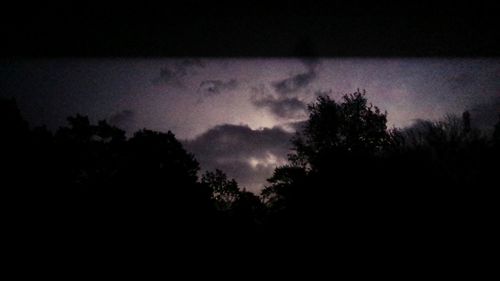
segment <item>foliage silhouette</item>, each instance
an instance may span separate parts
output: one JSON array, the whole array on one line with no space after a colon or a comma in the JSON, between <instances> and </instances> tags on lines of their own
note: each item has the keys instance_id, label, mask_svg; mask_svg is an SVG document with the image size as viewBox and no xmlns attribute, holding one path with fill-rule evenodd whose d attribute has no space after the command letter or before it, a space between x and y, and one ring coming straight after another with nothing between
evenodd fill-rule
<instances>
[{"instance_id":1,"label":"foliage silhouette","mask_svg":"<svg viewBox=\"0 0 500 281\"><path fill-rule=\"evenodd\" d=\"M436 246L437 241L447 247L464 239L470 239L476 230L486 237L492 234L489 221L493 220L495 191L494 170L499 168L498 153L490 143L487 136L471 126L469 111L464 113L461 118L449 115L440 121L417 121L412 127L403 129L386 129L386 113L381 113L378 108L368 104L364 92L347 93L339 104L328 97L318 97L317 101L309 106L309 118L304 128L293 140L294 150L289 156L289 164L277 168L261 195L268 208L267 225L282 234L313 241L321 234L344 241L375 241L391 245L410 240L419 241L413 250ZM355 248L375 245L358 242ZM433 236L425 236L429 232L434 232ZM442 241L447 236L450 241Z\"/></svg>"},{"instance_id":2,"label":"foliage silhouette","mask_svg":"<svg viewBox=\"0 0 500 281\"><path fill-rule=\"evenodd\" d=\"M44 127L30 128L21 115L14 100L0 99L0 119L2 163L2 205L5 209L8 240L22 241L27 249L50 244L73 245L75 251L87 251L96 247L110 247L118 253L126 243L132 252L144 246L150 248L178 244L186 252L188 245L198 249L208 247L207 253L223 252L227 256L236 255L238 251L259 253L271 249L277 254L302 248L328 248L347 253L359 251L390 252L403 245L404 251L423 252L434 247L444 248L450 253L456 252L456 244L462 242L461 252L470 250L463 243L472 239L484 248L497 234L494 230L500 151L500 119L491 135L471 126L474 116L465 111L460 118L451 114L438 121L417 120L411 127L387 129L387 114L367 102L365 91L345 95L339 102L322 95L309 106L309 120L291 141L293 148L288 164L276 168L267 186L259 196L247 191L221 171L206 172L199 178L201 169L194 156L185 150L172 132L157 132L144 129L127 138L124 131L101 120L94 126L86 116L78 115L68 118L68 125L52 133Z\"/></svg>"},{"instance_id":3,"label":"foliage silhouette","mask_svg":"<svg viewBox=\"0 0 500 281\"><path fill-rule=\"evenodd\" d=\"M298 135L294 142L296 154L292 156L292 160L297 163L308 163L312 169L320 168L322 158L327 158L332 154L348 154L352 156L359 154L372 154L381 150L387 140L386 123L386 114L381 113L379 109L367 104L364 92L358 91L352 94L344 95L342 103L338 104L327 96L320 96L316 103L309 105L309 119L306 125L303 133Z\"/></svg>"},{"instance_id":4,"label":"foliage silhouette","mask_svg":"<svg viewBox=\"0 0 500 281\"><path fill-rule=\"evenodd\" d=\"M202 178L201 183L207 186L212 192L212 198L215 202L218 210L227 210L231 209L233 204L237 201L241 192L238 187L237 183L234 179L228 180L226 175L220 170L216 169L215 172L211 172L207 171Z\"/></svg>"},{"instance_id":5,"label":"foliage silhouette","mask_svg":"<svg viewBox=\"0 0 500 281\"><path fill-rule=\"evenodd\" d=\"M500 113L498 116L498 121L495 126L494 128L493 139L494 142L498 149L499 146L500 148Z\"/></svg>"}]
</instances>

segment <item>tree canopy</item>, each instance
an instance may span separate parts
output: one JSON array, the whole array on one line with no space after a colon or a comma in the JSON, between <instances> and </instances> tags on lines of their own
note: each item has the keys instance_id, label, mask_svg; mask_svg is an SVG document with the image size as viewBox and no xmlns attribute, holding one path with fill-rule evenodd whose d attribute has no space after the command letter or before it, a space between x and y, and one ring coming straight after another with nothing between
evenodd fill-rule
<instances>
[{"instance_id":1,"label":"tree canopy","mask_svg":"<svg viewBox=\"0 0 500 281\"><path fill-rule=\"evenodd\" d=\"M193 154L185 150L172 132L159 132L146 129L140 130L128 138L124 131L102 120L93 125L87 116L77 115L67 118L68 125L52 132L43 127L31 128L22 117L13 100L0 100L0 117L2 164L2 204L12 214L6 222L15 233L11 236L29 239L34 229L47 240L54 239L54 231L75 233L64 238L70 241L92 237L85 245L99 242L102 237L93 234L102 232L123 244L138 237L145 243L162 243L167 236L172 241L188 241L197 245L239 245L251 249L271 248L288 237L294 243L334 242L337 246L362 241L401 242L417 238L421 247L434 242L428 237L422 238L427 230L447 238L454 234L452 243L457 243L474 230L488 237L495 212L500 150L500 120L490 134L472 127L474 115L465 111L462 116L446 115L440 120L418 120L406 128L387 128L387 113L369 103L364 90L344 95L338 102L327 96L320 96L308 107L309 117L291 141L293 146L287 164L276 168L259 196L249 192L219 169L204 172Z\"/></svg>"}]
</instances>

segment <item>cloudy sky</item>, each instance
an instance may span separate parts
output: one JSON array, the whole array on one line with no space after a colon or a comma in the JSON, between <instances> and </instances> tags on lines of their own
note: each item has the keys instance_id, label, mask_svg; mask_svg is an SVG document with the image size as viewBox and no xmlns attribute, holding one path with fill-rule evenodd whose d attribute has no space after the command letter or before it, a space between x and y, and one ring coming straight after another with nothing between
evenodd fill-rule
<instances>
[{"instance_id":1,"label":"cloudy sky","mask_svg":"<svg viewBox=\"0 0 500 281\"><path fill-rule=\"evenodd\" d=\"M491 126L500 110L500 59L404 59L400 58L382 59L291 59L266 58L228 59L181 58L175 59L65 59L0 61L0 97L15 97L24 116L33 125L46 124L52 131L64 124L67 116L78 113L88 115L93 121L105 119L131 133L143 127L161 131L171 130L199 160L203 169L220 168L249 190L259 191L276 166L285 162L295 124L307 118L306 105L322 94L338 99L342 94L365 88L370 102L388 112L389 126L403 127L420 118L437 119L448 113L459 113L469 109L478 127Z\"/></svg>"}]
</instances>

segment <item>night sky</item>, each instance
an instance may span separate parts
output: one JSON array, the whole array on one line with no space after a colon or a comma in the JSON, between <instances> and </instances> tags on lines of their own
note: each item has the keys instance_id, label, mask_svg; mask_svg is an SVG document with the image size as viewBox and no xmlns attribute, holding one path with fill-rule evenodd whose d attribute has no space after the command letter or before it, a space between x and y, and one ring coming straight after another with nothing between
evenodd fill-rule
<instances>
[{"instance_id":1,"label":"night sky","mask_svg":"<svg viewBox=\"0 0 500 281\"><path fill-rule=\"evenodd\" d=\"M89 116L92 121L103 119L126 130L129 135L142 128L164 131L171 130L200 161L202 169L221 169L249 190L258 191L277 165L284 164L290 144L289 140L298 124L307 118L306 105L322 94L339 100L342 94L365 88L369 102L388 112L389 127L407 127L418 119L440 119L446 114L460 114L465 110L470 110L475 126L486 129L493 125L500 110L500 59L462 58L450 59L428 58L387 58L383 59L367 58L224 58L191 58L155 59L120 58L110 59L27 59L5 60L0 64L0 96L16 98L22 113L32 126L46 124L52 131L65 124L66 117L78 113Z\"/></svg>"}]
</instances>

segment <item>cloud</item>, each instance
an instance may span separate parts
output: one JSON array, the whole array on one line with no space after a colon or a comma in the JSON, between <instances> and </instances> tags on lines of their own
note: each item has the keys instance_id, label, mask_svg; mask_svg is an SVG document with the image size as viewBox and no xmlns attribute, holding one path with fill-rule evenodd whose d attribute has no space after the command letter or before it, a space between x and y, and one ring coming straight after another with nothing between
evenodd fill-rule
<instances>
[{"instance_id":1,"label":"cloud","mask_svg":"<svg viewBox=\"0 0 500 281\"><path fill-rule=\"evenodd\" d=\"M282 98L276 98L272 96L268 95L262 97L252 96L251 101L254 106L261 108L266 108L277 117L285 119L302 119L306 117L307 104L295 97L289 98L288 97Z\"/></svg>"},{"instance_id":2,"label":"cloud","mask_svg":"<svg viewBox=\"0 0 500 281\"><path fill-rule=\"evenodd\" d=\"M306 67L306 71L292 76L288 78L278 81L272 82L271 84L274 89L278 94L287 95L298 92L298 91L303 89L310 85L317 77L317 73L316 68L317 70L318 60L308 59L310 60L304 60L302 61Z\"/></svg>"},{"instance_id":3,"label":"cloud","mask_svg":"<svg viewBox=\"0 0 500 281\"><path fill-rule=\"evenodd\" d=\"M231 79L227 81L219 80L206 80L201 82L199 86L199 91L205 94L203 95L209 97L211 96L215 96L219 94L224 91L233 90L237 88L238 86L238 81L235 79Z\"/></svg>"},{"instance_id":4,"label":"cloud","mask_svg":"<svg viewBox=\"0 0 500 281\"><path fill-rule=\"evenodd\" d=\"M178 87L184 87L185 77L196 74L196 70L200 68L204 68L205 64L201 60L197 59L184 59L182 60L176 60L171 62L162 68L160 70L159 76L152 80L153 84L164 84L173 86Z\"/></svg>"},{"instance_id":5,"label":"cloud","mask_svg":"<svg viewBox=\"0 0 500 281\"><path fill-rule=\"evenodd\" d=\"M308 120L303 120L299 121L295 121L286 123L281 125L281 126L283 129L293 133L298 132L302 132L305 128L308 122Z\"/></svg>"},{"instance_id":6,"label":"cloud","mask_svg":"<svg viewBox=\"0 0 500 281\"><path fill-rule=\"evenodd\" d=\"M253 191L258 191L266 183L266 179L271 176L276 166L284 164L291 145L290 140L294 132L288 132L281 128L277 127L254 130L244 125L234 125L226 124L214 127L196 138L192 140L185 141L184 145L187 150L194 154L204 170L212 170L216 168L223 170L228 176L236 179L241 186Z\"/></svg>"},{"instance_id":7,"label":"cloud","mask_svg":"<svg viewBox=\"0 0 500 281\"><path fill-rule=\"evenodd\" d=\"M128 129L134 123L135 119L135 112L131 110L122 110L122 111L112 114L108 119L109 124L110 124L119 128L124 129Z\"/></svg>"},{"instance_id":8,"label":"cloud","mask_svg":"<svg viewBox=\"0 0 500 281\"><path fill-rule=\"evenodd\" d=\"M308 71L308 72L297 74L293 76L286 79L280 81L274 82L272 84L276 92L283 94L288 94L297 92L299 90L303 89L307 86L314 80L316 76L315 72Z\"/></svg>"}]
</instances>

